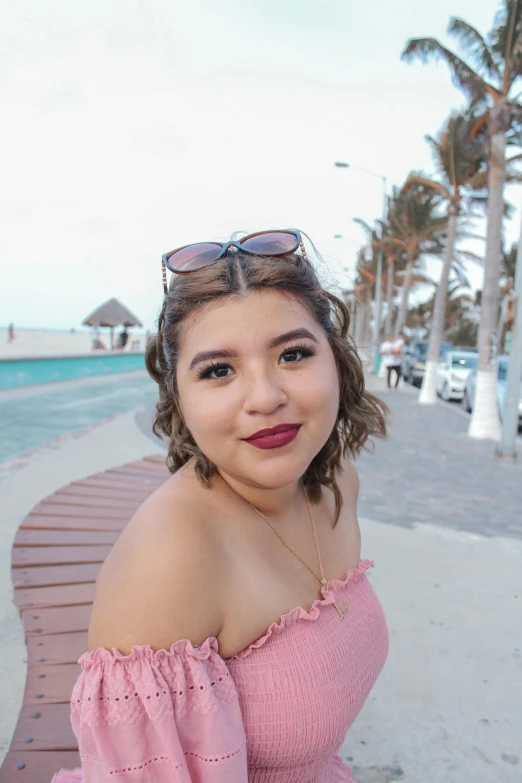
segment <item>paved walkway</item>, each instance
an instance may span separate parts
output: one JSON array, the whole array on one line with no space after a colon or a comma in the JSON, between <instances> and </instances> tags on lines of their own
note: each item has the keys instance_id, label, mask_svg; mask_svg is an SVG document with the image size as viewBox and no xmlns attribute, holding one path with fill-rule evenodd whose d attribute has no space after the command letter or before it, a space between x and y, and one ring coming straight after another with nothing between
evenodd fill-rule
<instances>
[{"instance_id":1,"label":"paved walkway","mask_svg":"<svg viewBox=\"0 0 522 783\"><path fill-rule=\"evenodd\" d=\"M434 406L419 405L417 401L418 390L407 385L397 390L386 390L381 379L370 379L369 385L390 407L391 415L388 441L376 441L374 454L363 453L357 464L361 480L359 515L409 528L420 522L491 536L498 535L522 538L522 455L517 464L494 458L493 443L470 439L467 435L469 417L458 404L440 402Z\"/></svg>"}]
</instances>

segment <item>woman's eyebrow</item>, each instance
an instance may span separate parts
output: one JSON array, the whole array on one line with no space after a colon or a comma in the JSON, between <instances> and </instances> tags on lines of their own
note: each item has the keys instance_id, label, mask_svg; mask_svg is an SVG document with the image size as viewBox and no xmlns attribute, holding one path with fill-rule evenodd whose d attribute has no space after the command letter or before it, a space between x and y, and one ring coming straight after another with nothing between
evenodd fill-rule
<instances>
[{"instance_id":1,"label":"woman's eyebrow","mask_svg":"<svg viewBox=\"0 0 522 783\"><path fill-rule=\"evenodd\" d=\"M190 371L198 364L204 361L223 358L237 358L237 353L231 350L225 349L216 349L214 350L202 351L195 355L190 364L189 369Z\"/></svg>"},{"instance_id":2,"label":"woman's eyebrow","mask_svg":"<svg viewBox=\"0 0 522 783\"><path fill-rule=\"evenodd\" d=\"M316 343L320 342L310 331L305 328L299 328L284 333L271 339L268 344L268 348L272 349L292 340L299 339L309 339ZM190 364L189 369L190 371L197 365L202 362L218 359L224 359L237 358L238 354L234 351L229 349L215 349L200 352L195 355Z\"/></svg>"},{"instance_id":3,"label":"woman's eyebrow","mask_svg":"<svg viewBox=\"0 0 522 783\"><path fill-rule=\"evenodd\" d=\"M292 330L278 336L269 341L268 348L271 349L279 346L280 345L295 339L309 339L316 343L319 343L318 339L308 330L305 328L297 328L299 329Z\"/></svg>"}]
</instances>

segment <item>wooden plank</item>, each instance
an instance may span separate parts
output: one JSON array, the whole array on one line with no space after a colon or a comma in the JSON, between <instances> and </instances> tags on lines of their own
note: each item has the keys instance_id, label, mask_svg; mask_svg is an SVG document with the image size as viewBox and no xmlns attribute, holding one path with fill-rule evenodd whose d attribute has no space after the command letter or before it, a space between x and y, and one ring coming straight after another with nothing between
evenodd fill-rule
<instances>
[{"instance_id":1,"label":"wooden plank","mask_svg":"<svg viewBox=\"0 0 522 783\"><path fill-rule=\"evenodd\" d=\"M50 503L40 503L31 510L31 515L44 516L83 518L93 518L114 519L124 519L129 520L133 512L126 508L112 507L104 506L102 502L98 506L78 505L66 505Z\"/></svg>"},{"instance_id":2,"label":"wooden plank","mask_svg":"<svg viewBox=\"0 0 522 783\"><path fill-rule=\"evenodd\" d=\"M64 497L69 497L74 500L77 498L82 499L94 497L102 499L127 500L130 502L140 504L150 495L149 487L143 490L139 490L128 488L114 488L85 486L72 484L61 489L60 494Z\"/></svg>"},{"instance_id":3,"label":"wooden plank","mask_svg":"<svg viewBox=\"0 0 522 783\"><path fill-rule=\"evenodd\" d=\"M166 455L160 454L152 454L150 455L146 455L141 459L146 462L151 462L158 463L166 467Z\"/></svg>"},{"instance_id":4,"label":"wooden plank","mask_svg":"<svg viewBox=\"0 0 522 783\"><path fill-rule=\"evenodd\" d=\"M169 473L164 460L162 464L145 460L138 460L130 463L127 463L116 470L122 470L133 469L143 471L150 471L159 474L164 475L168 477Z\"/></svg>"},{"instance_id":5,"label":"wooden plank","mask_svg":"<svg viewBox=\"0 0 522 783\"><path fill-rule=\"evenodd\" d=\"M93 602L95 591L95 582L78 584L31 588L24 588L15 590L15 601L19 611L31 608L41 608L53 606L68 606L79 605Z\"/></svg>"},{"instance_id":6,"label":"wooden plank","mask_svg":"<svg viewBox=\"0 0 522 783\"><path fill-rule=\"evenodd\" d=\"M23 703L36 705L43 704L69 704L74 685L81 671L81 667L77 663L48 666L37 663L35 667L29 668L27 676Z\"/></svg>"},{"instance_id":7,"label":"wooden plank","mask_svg":"<svg viewBox=\"0 0 522 783\"><path fill-rule=\"evenodd\" d=\"M103 476L99 475L79 480L75 482L75 486L81 486L87 488L111 488L117 490L125 490L131 492L145 492L153 486L163 483L160 479L152 475L147 478L143 478L134 476L132 477L123 475Z\"/></svg>"},{"instance_id":8,"label":"wooden plank","mask_svg":"<svg viewBox=\"0 0 522 783\"><path fill-rule=\"evenodd\" d=\"M109 519L93 517L86 518L46 516L29 514L20 526L20 529L52 529L75 530L106 530L116 532L121 532L130 518L126 519Z\"/></svg>"},{"instance_id":9,"label":"wooden plank","mask_svg":"<svg viewBox=\"0 0 522 783\"><path fill-rule=\"evenodd\" d=\"M112 546L116 541L120 534L114 531L59 530L45 529L30 529L29 528L19 530L12 546L17 547L66 546L103 545Z\"/></svg>"},{"instance_id":10,"label":"wooden plank","mask_svg":"<svg viewBox=\"0 0 522 783\"><path fill-rule=\"evenodd\" d=\"M127 471L123 470L115 470L103 474L99 474L91 479L82 480L80 483L85 484L86 481L91 482L105 482L110 485L119 486L136 486L142 488L144 487L158 485L164 482L168 476L158 475L151 471L147 472L133 471Z\"/></svg>"},{"instance_id":11,"label":"wooden plank","mask_svg":"<svg viewBox=\"0 0 522 783\"><path fill-rule=\"evenodd\" d=\"M42 750L48 751L59 750L77 750L77 742L72 730L70 719L70 705L66 703L58 704L43 704L38 709L32 704L24 704L13 736L11 750L16 751L36 752ZM28 738L32 739L31 743L26 742ZM40 715L34 719L32 715ZM14 783L11 779L10 783Z\"/></svg>"},{"instance_id":12,"label":"wooden plank","mask_svg":"<svg viewBox=\"0 0 522 783\"><path fill-rule=\"evenodd\" d=\"M15 588L32 587L40 587L58 585L76 584L95 581L101 567L101 563L83 564L59 566L46 566L30 568L17 568L12 570L12 581Z\"/></svg>"},{"instance_id":13,"label":"wooden plank","mask_svg":"<svg viewBox=\"0 0 522 783\"><path fill-rule=\"evenodd\" d=\"M98 493L95 494L89 493L83 496L73 495L59 492L44 499L41 503L42 506L47 506L48 504L59 505L70 507L82 506L91 507L91 506L105 508L124 508L133 509L139 506L140 501L133 499L127 499L125 494L117 498L110 497L106 498L100 497Z\"/></svg>"},{"instance_id":14,"label":"wooden plank","mask_svg":"<svg viewBox=\"0 0 522 783\"><path fill-rule=\"evenodd\" d=\"M37 751L30 749L34 743L26 745L24 750L8 752L0 769L0 783L50 783L54 775L61 769L72 770L81 766L78 751Z\"/></svg>"},{"instance_id":15,"label":"wooden plank","mask_svg":"<svg viewBox=\"0 0 522 783\"><path fill-rule=\"evenodd\" d=\"M110 546L68 546L58 547L51 546L47 547L39 547L17 548L12 550L12 568L22 568L34 566L64 565L103 562L111 550Z\"/></svg>"},{"instance_id":16,"label":"wooden plank","mask_svg":"<svg viewBox=\"0 0 522 783\"><path fill-rule=\"evenodd\" d=\"M86 631L81 632L46 635L32 635L27 638L28 668L37 664L48 666L59 664L76 664L80 657L88 650L88 635Z\"/></svg>"},{"instance_id":17,"label":"wooden plank","mask_svg":"<svg viewBox=\"0 0 522 783\"><path fill-rule=\"evenodd\" d=\"M88 630L89 621L92 609L92 604L69 607L53 607L34 610L35 609L23 610L21 613L22 621L26 634L51 634L76 632Z\"/></svg>"},{"instance_id":18,"label":"wooden plank","mask_svg":"<svg viewBox=\"0 0 522 783\"><path fill-rule=\"evenodd\" d=\"M119 468L115 468L106 474L113 478L120 476L141 478L147 481L149 480L156 481L165 481L168 476L168 471L158 471L157 469L148 467L131 467L126 465Z\"/></svg>"}]
</instances>

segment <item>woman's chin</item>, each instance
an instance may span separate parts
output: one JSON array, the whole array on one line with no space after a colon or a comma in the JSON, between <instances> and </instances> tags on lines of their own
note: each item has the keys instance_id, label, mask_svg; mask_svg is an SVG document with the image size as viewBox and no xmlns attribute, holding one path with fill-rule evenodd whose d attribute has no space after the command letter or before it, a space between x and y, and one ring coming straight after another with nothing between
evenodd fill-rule
<instances>
[{"instance_id":1,"label":"woman's chin","mask_svg":"<svg viewBox=\"0 0 522 783\"><path fill-rule=\"evenodd\" d=\"M275 490L292 484L300 480L307 468L309 463L303 464L302 459L296 460L287 459L267 462L253 466L246 464L238 465L236 470L231 470L229 474L235 478L235 480L260 489Z\"/></svg>"}]
</instances>

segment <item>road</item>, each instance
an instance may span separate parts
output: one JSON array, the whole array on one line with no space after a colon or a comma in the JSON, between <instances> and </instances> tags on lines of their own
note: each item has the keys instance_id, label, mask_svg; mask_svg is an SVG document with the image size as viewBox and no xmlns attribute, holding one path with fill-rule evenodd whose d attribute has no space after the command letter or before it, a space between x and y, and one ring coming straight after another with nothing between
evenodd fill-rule
<instances>
[{"instance_id":1,"label":"road","mask_svg":"<svg viewBox=\"0 0 522 783\"><path fill-rule=\"evenodd\" d=\"M459 405L440 402L433 406L422 406L417 403L418 390L408 384L396 390L386 390L382 379L370 379L370 384L391 409L389 440L375 442L374 455L364 453L357 461L361 484L359 512L362 516L407 527L420 523L427 523L489 536L498 535L522 538L522 459L516 463L500 460L494 456L494 443L470 439L467 435L469 417Z\"/></svg>"}]
</instances>

